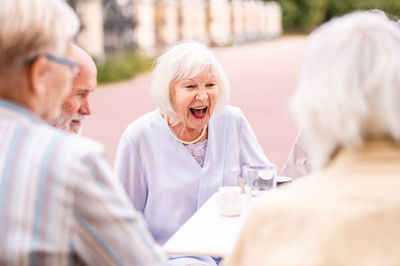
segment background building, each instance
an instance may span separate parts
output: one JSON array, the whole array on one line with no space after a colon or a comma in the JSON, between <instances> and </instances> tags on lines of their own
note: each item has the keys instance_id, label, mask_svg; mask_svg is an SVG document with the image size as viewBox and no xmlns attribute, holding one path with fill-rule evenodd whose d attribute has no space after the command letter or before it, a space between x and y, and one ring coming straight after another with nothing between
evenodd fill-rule
<instances>
[{"instance_id":1,"label":"background building","mask_svg":"<svg viewBox=\"0 0 400 266\"><path fill-rule=\"evenodd\" d=\"M131 0L70 0L81 19L83 28L77 39L78 44L95 57L102 58L107 52L122 48L136 47L143 51L151 54L182 39L192 39L200 41L212 46L222 46L243 42L275 37L280 35L282 31L281 22L282 18L280 6L275 2L266 2L258 0Z\"/></svg>"}]
</instances>

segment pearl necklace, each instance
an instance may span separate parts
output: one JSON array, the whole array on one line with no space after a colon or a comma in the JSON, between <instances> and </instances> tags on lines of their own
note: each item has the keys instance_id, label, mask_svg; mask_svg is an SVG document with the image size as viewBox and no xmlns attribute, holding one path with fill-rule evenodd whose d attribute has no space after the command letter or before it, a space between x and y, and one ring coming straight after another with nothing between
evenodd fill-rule
<instances>
[{"instance_id":1,"label":"pearl necklace","mask_svg":"<svg viewBox=\"0 0 400 266\"><path fill-rule=\"evenodd\" d=\"M168 123L167 117L165 114L165 119L164 119L166 122L167 128L172 137L179 142L183 144L190 145L188 144L193 144L199 141L205 134L207 127L207 123L205 126L202 131L200 136L196 139L192 141L186 141L182 140L178 137L177 136L170 127Z\"/></svg>"}]
</instances>

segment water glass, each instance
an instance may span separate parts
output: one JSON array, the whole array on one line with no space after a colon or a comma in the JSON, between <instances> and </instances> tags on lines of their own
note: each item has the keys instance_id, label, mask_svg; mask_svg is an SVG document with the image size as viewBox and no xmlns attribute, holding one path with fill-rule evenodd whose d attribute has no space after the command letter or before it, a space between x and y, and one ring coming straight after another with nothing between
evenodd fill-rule
<instances>
[{"instance_id":1,"label":"water glass","mask_svg":"<svg viewBox=\"0 0 400 266\"><path fill-rule=\"evenodd\" d=\"M252 196L252 197L257 196L261 192L271 190L276 188L277 178L276 180L277 172L277 166L270 164L268 165L247 165L243 167L244 183L244 189L246 194Z\"/></svg>"}]
</instances>

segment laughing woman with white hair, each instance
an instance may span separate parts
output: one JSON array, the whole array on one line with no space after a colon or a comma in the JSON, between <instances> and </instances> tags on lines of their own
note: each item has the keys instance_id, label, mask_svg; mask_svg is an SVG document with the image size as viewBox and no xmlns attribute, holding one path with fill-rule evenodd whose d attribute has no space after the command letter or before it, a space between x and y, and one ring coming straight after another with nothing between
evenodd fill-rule
<instances>
[{"instance_id":1,"label":"laughing woman with white hair","mask_svg":"<svg viewBox=\"0 0 400 266\"><path fill-rule=\"evenodd\" d=\"M152 77L151 91L153 100L158 109L139 118L128 127L121 138L116 157L115 170L136 209L143 213L149 229L159 244L164 244L180 226L198 210L206 200L222 186L237 185L238 176L242 176L242 166L248 164L264 164L268 162L248 122L239 108L226 105L229 97L229 85L224 72L213 54L202 44L192 41L185 41L169 49L158 58ZM195 263L215 265L219 262L209 257L181 257L177 256L170 259L171 265L189 265Z\"/></svg>"},{"instance_id":2,"label":"laughing woman with white hair","mask_svg":"<svg viewBox=\"0 0 400 266\"><path fill-rule=\"evenodd\" d=\"M293 99L293 109L308 145L311 159L315 172L296 181L296 185L285 188L268 198L261 198L248 217L234 252L227 265L231 266L284 265L400 265L400 256L398 250L400 243L400 82L400 27L380 12L360 11L332 20L319 28L311 34L298 86Z\"/></svg>"}]
</instances>

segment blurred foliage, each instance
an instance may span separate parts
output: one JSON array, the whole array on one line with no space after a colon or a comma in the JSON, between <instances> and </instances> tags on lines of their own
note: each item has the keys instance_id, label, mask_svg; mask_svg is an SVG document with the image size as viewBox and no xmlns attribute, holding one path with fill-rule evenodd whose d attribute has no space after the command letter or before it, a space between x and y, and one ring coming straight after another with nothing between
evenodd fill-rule
<instances>
[{"instance_id":1,"label":"blurred foliage","mask_svg":"<svg viewBox=\"0 0 400 266\"><path fill-rule=\"evenodd\" d=\"M283 27L286 32L301 32L305 33L309 32L322 23L334 17L356 10L380 9L386 12L391 18L396 20L400 19L400 0L273 0L281 4L282 9L283 19ZM263 0L267 2L271 0Z\"/></svg>"},{"instance_id":2,"label":"blurred foliage","mask_svg":"<svg viewBox=\"0 0 400 266\"><path fill-rule=\"evenodd\" d=\"M77 0L67 0L67 2L71 7L75 8L76 6Z\"/></svg>"},{"instance_id":3,"label":"blurred foliage","mask_svg":"<svg viewBox=\"0 0 400 266\"><path fill-rule=\"evenodd\" d=\"M74 8L75 8L77 3L81 1L84 1L82 0L66 0L66 2ZM102 0L103 6L111 3L115 3L117 1L115 0Z\"/></svg>"},{"instance_id":4,"label":"blurred foliage","mask_svg":"<svg viewBox=\"0 0 400 266\"><path fill-rule=\"evenodd\" d=\"M106 59L102 61L95 59L98 70L98 82L99 84L112 82L130 79L138 74L146 71L151 69L153 59L146 56L137 51L138 50L121 50L108 55Z\"/></svg>"}]
</instances>

